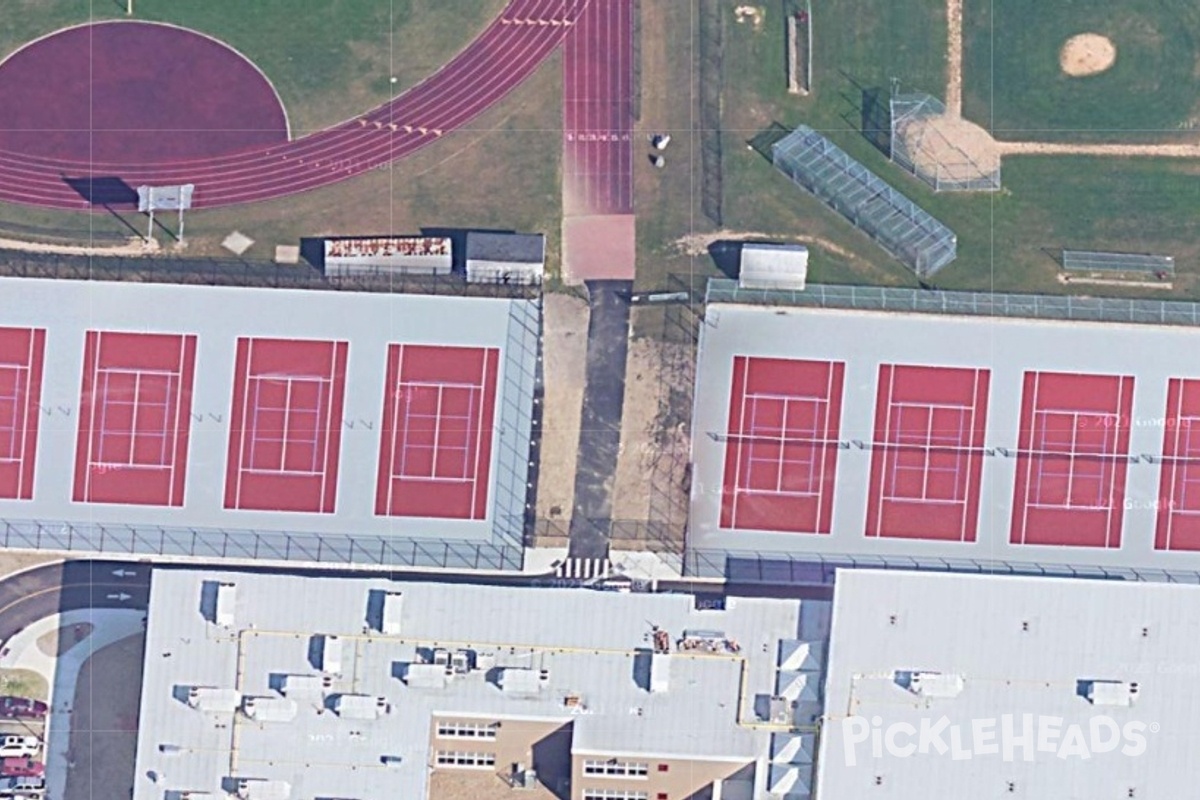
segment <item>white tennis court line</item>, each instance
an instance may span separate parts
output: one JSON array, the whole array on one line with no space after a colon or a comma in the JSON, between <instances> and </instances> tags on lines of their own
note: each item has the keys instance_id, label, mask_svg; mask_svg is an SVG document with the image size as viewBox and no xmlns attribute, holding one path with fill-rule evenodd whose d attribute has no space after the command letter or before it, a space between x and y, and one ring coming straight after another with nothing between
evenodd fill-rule
<instances>
[{"instance_id":1,"label":"white tennis court line","mask_svg":"<svg viewBox=\"0 0 1200 800\"><path fill-rule=\"evenodd\" d=\"M169 460L168 441L172 433L168 428L171 418L170 412L172 395L179 396L176 384L178 373L153 372L149 375L156 378L165 378L164 397L161 402L143 401L143 372L135 370L109 370L98 373L98 392L100 408L99 446L98 461L93 462L94 466L124 468L170 468L173 463ZM112 399L109 393L113 379L118 378L133 380L132 400ZM109 426L109 410L131 408L129 430L119 430ZM159 453L157 460L139 460L139 443L152 443L156 440ZM161 409L161 427L143 429L142 424L146 413L153 409ZM106 441L111 441L128 437L128 446L123 458L113 458L110 450L118 445L106 445Z\"/></svg>"},{"instance_id":2,"label":"white tennis court line","mask_svg":"<svg viewBox=\"0 0 1200 800\"><path fill-rule=\"evenodd\" d=\"M734 528L739 527L740 501L743 496L759 495L789 497L816 497L816 518L819 524L823 513L826 454L831 420L829 413L834 389L835 369L832 363L826 365L826 396L807 394L783 394L771 392L750 392L746 390L749 382L749 369L752 357L742 357L742 395L738 412L731 521ZM757 432L757 413L759 401L783 403L780 426L778 434L762 434ZM794 402L798 407L806 403L814 408L812 425L807 431L809 439L794 435L789 428L790 411ZM756 463L773 465L776 469L775 490L751 489L753 468ZM783 470L794 464L800 469L807 469L807 491L783 490ZM802 460L785 458L786 445L808 444L812 447L808 458ZM764 442L779 445L779 456L770 458L755 458L755 444ZM749 409L751 418L748 426L747 413ZM746 468L743 472L743 457Z\"/></svg>"},{"instance_id":3,"label":"white tennis court line","mask_svg":"<svg viewBox=\"0 0 1200 800\"><path fill-rule=\"evenodd\" d=\"M300 475L310 476L324 473L323 456L320 446L322 421L328 418L328 391L331 381L319 376L264 376L248 377L254 395L249 464L243 466L243 472L263 474ZM280 444L277 468L259 467L258 448L259 444ZM280 406L265 405L261 398L262 386L280 384L284 386L284 404ZM299 447L308 447L312 449L308 470L289 468L289 455ZM309 439L294 435L290 424L302 415L315 417ZM283 412L283 419L277 437L271 436L272 430L262 431L260 416ZM315 405L293 401L298 386L316 386Z\"/></svg>"},{"instance_id":4,"label":"white tennis court line","mask_svg":"<svg viewBox=\"0 0 1200 800\"><path fill-rule=\"evenodd\" d=\"M0 374L12 373L12 394L0 393L0 406L7 402L11 404L11 419L5 422L0 422L0 443L7 437L7 447L0 445L0 463L19 463L23 460L25 425L29 409L25 409L21 419L18 418L18 412L25 397L24 393L28 388L28 380L29 366L4 364L0 366Z\"/></svg>"},{"instance_id":5,"label":"white tennis court line","mask_svg":"<svg viewBox=\"0 0 1200 800\"><path fill-rule=\"evenodd\" d=\"M885 469L881 472L879 489L880 500L876 510L875 531L884 531L883 520L887 502L921 502L929 505L960 506L958 541L965 541L969 521L967 517L971 479L970 458L978 454L979 449L973 446L974 423L979 403L983 369L974 369L970 404L945 402L923 403L896 400L895 381L901 365L892 365L889 371L888 402L883 433ZM900 466L899 454L909 448L919 448L922 452L922 489L919 497L898 491L900 473L918 469ZM906 435L902 422L905 409L926 413L924 431L916 441L904 442ZM957 437L941 436L934 433L935 411L957 412L959 425ZM949 498L930 496L930 477L953 472L953 496ZM932 467L930 462L934 449L940 452L953 451L955 458L954 468Z\"/></svg>"},{"instance_id":6,"label":"white tennis court line","mask_svg":"<svg viewBox=\"0 0 1200 800\"><path fill-rule=\"evenodd\" d=\"M26 458L32 458L33 454L27 452L29 448L28 435L31 425L31 416L37 413L29 399L33 389L31 378L33 366L38 355L37 348L38 337L37 333L31 330L29 337L29 347L26 354L26 365L13 365L25 371L21 375L25 378L22 396L24 403L24 414L20 431L19 461L22 465L18 479L18 496L23 496L25 485L25 475L24 462Z\"/></svg>"},{"instance_id":7,"label":"white tennis court line","mask_svg":"<svg viewBox=\"0 0 1200 800\"><path fill-rule=\"evenodd\" d=\"M398 384L391 393L392 439L389 450L387 501L387 513L393 512L396 483L407 479L431 483L472 484L471 515L476 516L474 505L475 485L478 480L483 430L481 417L483 400L486 396L489 350L481 349L481 376L480 383L419 381L401 381L407 347L398 344L395 375ZM439 440L442 421L466 420L468 441L473 431L476 441L475 458L473 464L466 456L470 451L469 447L440 446ZM434 418L434 445L410 445L407 440L413 421ZM439 449L451 453L462 452L462 477L437 475ZM441 410L447 390L467 391L468 395L467 415L445 414ZM434 414L410 412L410 403L418 389L435 391L437 396ZM408 454L410 450L414 453L424 450L432 450L433 454L428 473L409 474ZM397 447L400 430L404 432L403 445ZM406 400L402 418L400 412L402 399Z\"/></svg>"},{"instance_id":8,"label":"white tennis court line","mask_svg":"<svg viewBox=\"0 0 1200 800\"><path fill-rule=\"evenodd\" d=\"M1115 452L1117 427L1102 425L1106 433L1098 452L1090 452L1079 445L1079 433L1087 424L1086 419L1113 419L1118 417L1117 413L1082 412L1072 409L1045 408L1036 410L1034 420L1034 435L1040 446L1033 449L1049 454L1037 458L1037 482L1031 507L1088 510L1102 510L1111 506L1111 497L1105 498L1105 482L1112 483L1111 460ZM1051 421L1058 422L1069 419L1070 445L1060 450L1061 445L1055 442L1053 450L1047 443L1046 436ZM1045 501L1042 492L1043 481L1066 478L1067 486L1062 502ZM1084 481L1098 481L1094 502L1073 503L1077 489L1086 494L1087 485ZM1100 475L1081 475L1076 465L1096 461L1100 464ZM1066 471L1053 470L1054 465L1064 462Z\"/></svg>"},{"instance_id":9,"label":"white tennis court line","mask_svg":"<svg viewBox=\"0 0 1200 800\"><path fill-rule=\"evenodd\" d=\"M479 426L474 416L476 392L482 392L483 386L458 384L451 385L428 383L405 383L398 390L406 399L404 419L404 443L401 448L400 473L390 477L447 482L464 482L474 480L473 465L467 457L470 451L469 439L473 435L477 435ZM452 421L466 422L465 431L467 444L461 446L443 445L440 440L442 423ZM468 408L466 415L443 413L443 407L448 389L467 392ZM436 393L435 413L412 413L410 404L416 388ZM432 420L434 434L432 445L410 445L408 433L417 428L420 420ZM445 456L454 453L462 453L460 476L438 476L438 455ZM408 454L426 451L433 452L428 474L409 471Z\"/></svg>"},{"instance_id":10,"label":"white tennis court line","mask_svg":"<svg viewBox=\"0 0 1200 800\"><path fill-rule=\"evenodd\" d=\"M816 457L817 445L813 445L806 459L786 459L786 446L790 444L802 444L808 441L815 442L818 434L815 425L820 413L819 404L814 414L814 428L795 432L809 435L807 439L791 435L792 431L788 425L792 399L772 397L768 402L782 404L781 415L781 428L778 434L758 434L758 413L760 396L750 395L752 402L751 422L748 438L746 484L741 490L748 494L777 494L787 496L811 496L816 493L812 488L816 471ZM785 465L797 465L802 469L807 468L807 490L783 490L783 480ZM755 488L753 480L753 468L756 463L773 465L775 472L774 489ZM778 445L779 455L767 458L755 456L755 448L765 440ZM797 403L811 402L806 398L796 398Z\"/></svg>"},{"instance_id":11,"label":"white tennis court line","mask_svg":"<svg viewBox=\"0 0 1200 800\"><path fill-rule=\"evenodd\" d=\"M1114 495L1117 489L1115 477L1111 472L1119 437L1119 426L1104 424L1105 431L1111 431L1111 437L1106 434L1100 453L1076 452L1079 429L1079 417L1119 421L1124 407L1125 379L1118 376L1118 391L1115 399L1116 409L1111 412L1082 412L1077 409L1065 409L1053 407L1044 407L1039 404L1042 373L1035 373L1032 403L1033 415L1029 457L1037 458L1037 490L1033 489L1035 476L1033 468L1027 469L1021 544L1028 538L1030 510L1046 509L1092 511L1106 511L1105 546L1109 546L1109 538L1112 527L1112 515L1116 513ZM1082 457L1101 460L1101 475L1088 478L1100 481L1099 490L1108 482L1108 497L1106 502L1100 491L1095 506L1072 504L1071 500L1074 488L1076 460ZM1039 438L1044 446L1046 419L1052 415L1070 416L1072 421L1070 450L1046 450L1037 446ZM1041 503L1041 483L1043 475L1068 478L1068 486L1062 503ZM1047 462L1051 457L1065 458L1070 466L1067 473L1046 473ZM1113 453L1107 452L1111 445Z\"/></svg>"},{"instance_id":12,"label":"white tennis court line","mask_svg":"<svg viewBox=\"0 0 1200 800\"><path fill-rule=\"evenodd\" d=\"M1193 430L1200 431L1200 416L1184 415L1177 410L1174 420L1174 456L1170 461L1170 506L1167 511L1165 548L1169 550L1173 549L1176 517L1200 517L1200 503L1190 508L1189 493L1195 500L1196 493L1200 491L1200 432L1193 438ZM1187 382L1180 381L1178 405L1183 405Z\"/></svg>"}]
</instances>

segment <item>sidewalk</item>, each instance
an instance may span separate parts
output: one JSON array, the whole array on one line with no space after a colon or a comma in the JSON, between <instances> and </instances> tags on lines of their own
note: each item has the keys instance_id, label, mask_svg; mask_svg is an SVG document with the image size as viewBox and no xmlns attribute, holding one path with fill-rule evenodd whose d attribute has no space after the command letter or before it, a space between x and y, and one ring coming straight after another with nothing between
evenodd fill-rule
<instances>
[{"instance_id":1,"label":"sidewalk","mask_svg":"<svg viewBox=\"0 0 1200 800\"><path fill-rule=\"evenodd\" d=\"M142 634L144 630L144 611L109 609L84 609L51 616L38 621L14 636L6 644L6 650L0 657L0 668L28 669L42 675L50 688L47 700L50 710L46 724L44 761L46 765L46 800L61 800L65 787L69 761L71 707L74 699L77 678L84 663L94 652L127 637ZM60 657L45 654L36 644L40 637L57 629L81 623L90 623L94 628L83 640L73 646Z\"/></svg>"}]
</instances>

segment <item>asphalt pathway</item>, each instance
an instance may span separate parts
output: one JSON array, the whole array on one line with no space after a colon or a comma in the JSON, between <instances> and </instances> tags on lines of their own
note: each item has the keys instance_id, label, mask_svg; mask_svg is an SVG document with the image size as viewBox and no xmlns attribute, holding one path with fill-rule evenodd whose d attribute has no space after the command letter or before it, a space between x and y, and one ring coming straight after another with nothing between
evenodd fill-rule
<instances>
[{"instance_id":1,"label":"asphalt pathway","mask_svg":"<svg viewBox=\"0 0 1200 800\"><path fill-rule=\"evenodd\" d=\"M568 555L573 558L607 558L612 509L612 492L619 453L629 332L631 281L591 281L586 284L589 294L590 314L586 366L586 383L583 401L573 510Z\"/></svg>"},{"instance_id":2,"label":"asphalt pathway","mask_svg":"<svg viewBox=\"0 0 1200 800\"><path fill-rule=\"evenodd\" d=\"M100 561L69 561L37 567L0 581L0 641L5 641L30 624L47 616L73 610L94 608L146 609L149 605L150 565Z\"/></svg>"}]
</instances>

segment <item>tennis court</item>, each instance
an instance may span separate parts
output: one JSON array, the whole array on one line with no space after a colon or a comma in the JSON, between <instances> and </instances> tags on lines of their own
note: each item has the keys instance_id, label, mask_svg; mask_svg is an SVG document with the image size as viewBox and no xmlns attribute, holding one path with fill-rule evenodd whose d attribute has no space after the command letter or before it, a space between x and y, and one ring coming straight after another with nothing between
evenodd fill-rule
<instances>
[{"instance_id":1,"label":"tennis court","mask_svg":"<svg viewBox=\"0 0 1200 800\"><path fill-rule=\"evenodd\" d=\"M86 334L74 478L73 498L76 502L174 506L183 506L196 345L195 335L133 333L89 330Z\"/></svg>"},{"instance_id":2,"label":"tennis court","mask_svg":"<svg viewBox=\"0 0 1200 800\"><path fill-rule=\"evenodd\" d=\"M1024 378L1011 535L1012 544L1120 548L1134 378L1123 376L1026 371Z\"/></svg>"},{"instance_id":3,"label":"tennis court","mask_svg":"<svg viewBox=\"0 0 1200 800\"><path fill-rule=\"evenodd\" d=\"M1156 531L1155 548L1159 550L1200 550L1200 380L1172 378L1168 383L1167 404L1164 426L1162 469Z\"/></svg>"},{"instance_id":4,"label":"tennis court","mask_svg":"<svg viewBox=\"0 0 1200 800\"><path fill-rule=\"evenodd\" d=\"M427 517L480 520L487 516L487 500L499 350L492 348L406 345L393 344L389 348L376 497L376 515L386 516Z\"/></svg>"},{"instance_id":5,"label":"tennis court","mask_svg":"<svg viewBox=\"0 0 1200 800\"><path fill-rule=\"evenodd\" d=\"M238 338L224 506L229 509L335 513L343 399L345 386L348 342L247 338Z\"/></svg>"},{"instance_id":6,"label":"tennis court","mask_svg":"<svg viewBox=\"0 0 1200 800\"><path fill-rule=\"evenodd\" d=\"M41 329L15 328L0 328L0 498L29 500L32 496L34 468L40 411L39 407L43 366L45 331Z\"/></svg>"},{"instance_id":7,"label":"tennis court","mask_svg":"<svg viewBox=\"0 0 1200 800\"><path fill-rule=\"evenodd\" d=\"M831 524L834 477L836 472L844 364L838 362L739 357L734 360L720 527L803 533L829 533Z\"/></svg>"},{"instance_id":8,"label":"tennis court","mask_svg":"<svg viewBox=\"0 0 1200 800\"><path fill-rule=\"evenodd\" d=\"M990 372L986 369L951 368L882 364L879 370L866 535L871 536L973 542L976 536Z\"/></svg>"}]
</instances>

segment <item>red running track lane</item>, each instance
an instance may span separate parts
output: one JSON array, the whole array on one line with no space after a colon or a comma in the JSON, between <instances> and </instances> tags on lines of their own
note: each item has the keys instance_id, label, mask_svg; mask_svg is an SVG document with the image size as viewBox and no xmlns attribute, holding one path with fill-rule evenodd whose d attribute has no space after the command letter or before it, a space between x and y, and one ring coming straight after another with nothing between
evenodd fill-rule
<instances>
[{"instance_id":1,"label":"red running track lane","mask_svg":"<svg viewBox=\"0 0 1200 800\"><path fill-rule=\"evenodd\" d=\"M375 514L382 516L424 517L477 520L486 519L499 350L492 348L404 345L394 344L389 347L378 470Z\"/></svg>"},{"instance_id":2,"label":"red running track lane","mask_svg":"<svg viewBox=\"0 0 1200 800\"><path fill-rule=\"evenodd\" d=\"M629 214L633 209L632 184L632 140L633 17L632 0L592 0L564 42L564 206L566 215Z\"/></svg>"},{"instance_id":3,"label":"red running track lane","mask_svg":"<svg viewBox=\"0 0 1200 800\"><path fill-rule=\"evenodd\" d=\"M976 539L990 372L985 369L951 368L884 364L880 366L866 531L867 536L972 542Z\"/></svg>"},{"instance_id":4,"label":"red running track lane","mask_svg":"<svg viewBox=\"0 0 1200 800\"><path fill-rule=\"evenodd\" d=\"M407 156L480 115L523 82L558 47L590 0L512 0L500 15L478 38L430 78L359 118L292 142L211 159L148 165L74 161L0 152L0 200L61 209L84 210L92 208L63 178L118 178L130 186L192 183L196 185L194 207L217 207L277 198L328 185L383 166Z\"/></svg>"},{"instance_id":5,"label":"red running track lane","mask_svg":"<svg viewBox=\"0 0 1200 800\"><path fill-rule=\"evenodd\" d=\"M39 421L45 337L45 329L0 328L0 499L32 499L34 470Z\"/></svg>"},{"instance_id":6,"label":"red running track lane","mask_svg":"<svg viewBox=\"0 0 1200 800\"><path fill-rule=\"evenodd\" d=\"M1120 548L1134 379L1129 376L1037 372L1025 372L1021 414L1010 543L1015 544Z\"/></svg>"},{"instance_id":7,"label":"red running track lane","mask_svg":"<svg viewBox=\"0 0 1200 800\"><path fill-rule=\"evenodd\" d=\"M1158 502L1155 546L1157 550L1200 551L1200 380L1174 378L1169 381L1166 414L1164 420L1163 460Z\"/></svg>"},{"instance_id":8,"label":"red running track lane","mask_svg":"<svg viewBox=\"0 0 1200 800\"><path fill-rule=\"evenodd\" d=\"M88 331L86 335L73 490L74 502L178 507L183 506L197 337L193 335Z\"/></svg>"},{"instance_id":9,"label":"red running track lane","mask_svg":"<svg viewBox=\"0 0 1200 800\"><path fill-rule=\"evenodd\" d=\"M722 528L821 534L830 533L838 448L844 367L842 362L810 361L739 356L734 358L720 523Z\"/></svg>"},{"instance_id":10,"label":"red running track lane","mask_svg":"<svg viewBox=\"0 0 1200 800\"><path fill-rule=\"evenodd\" d=\"M335 508L348 348L347 341L291 340L242 337L238 339L227 464L224 505L225 509L333 513Z\"/></svg>"},{"instance_id":11,"label":"red running track lane","mask_svg":"<svg viewBox=\"0 0 1200 800\"><path fill-rule=\"evenodd\" d=\"M52 158L67 154L86 159L161 162L184 158L210 158L237 151L273 146L289 141L287 119L280 100L265 76L244 56L219 41L183 28L155 23L118 21L91 24L56 32L17 51L0 66L0 108L7 110L0 118L0 149Z\"/></svg>"}]
</instances>

